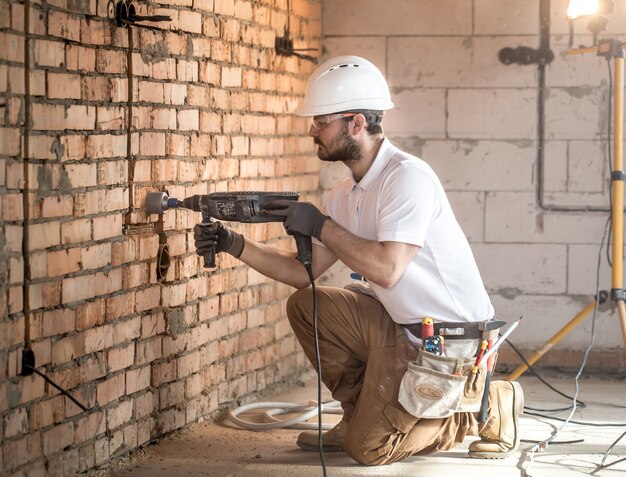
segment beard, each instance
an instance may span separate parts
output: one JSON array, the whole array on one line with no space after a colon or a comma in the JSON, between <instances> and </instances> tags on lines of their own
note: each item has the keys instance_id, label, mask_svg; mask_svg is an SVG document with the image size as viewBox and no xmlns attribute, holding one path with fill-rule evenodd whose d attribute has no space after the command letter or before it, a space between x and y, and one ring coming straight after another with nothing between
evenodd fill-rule
<instances>
[{"instance_id":1,"label":"beard","mask_svg":"<svg viewBox=\"0 0 626 477\"><path fill-rule=\"evenodd\" d=\"M359 161L361 156L360 152L360 148L357 142L347 132L347 127L345 127L343 131L333 138L328 147L322 145L318 138L314 138L314 143L319 146L317 154L320 160L327 162L342 162L346 164L354 163Z\"/></svg>"}]
</instances>

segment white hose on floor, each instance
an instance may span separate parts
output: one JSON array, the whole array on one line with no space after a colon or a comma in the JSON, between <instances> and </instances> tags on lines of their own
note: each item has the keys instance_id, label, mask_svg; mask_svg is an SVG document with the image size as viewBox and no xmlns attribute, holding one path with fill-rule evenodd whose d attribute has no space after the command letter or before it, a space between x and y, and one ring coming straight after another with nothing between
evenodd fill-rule
<instances>
[{"instance_id":1,"label":"white hose on floor","mask_svg":"<svg viewBox=\"0 0 626 477\"><path fill-rule=\"evenodd\" d=\"M317 430L319 424L304 422L318 415L318 406L317 401L310 401L307 405L298 404L286 402L261 402L244 405L228 412L228 416L231 421L242 428L255 431L285 428L307 430ZM239 415L252 410L258 410L261 409L267 409L263 414L266 422L254 422L241 419ZM331 401L321 404L321 412L329 414L343 414L343 410L338 401ZM282 420L273 416L298 413L301 413L293 418ZM323 424L322 429L331 429L335 424Z\"/></svg>"}]
</instances>

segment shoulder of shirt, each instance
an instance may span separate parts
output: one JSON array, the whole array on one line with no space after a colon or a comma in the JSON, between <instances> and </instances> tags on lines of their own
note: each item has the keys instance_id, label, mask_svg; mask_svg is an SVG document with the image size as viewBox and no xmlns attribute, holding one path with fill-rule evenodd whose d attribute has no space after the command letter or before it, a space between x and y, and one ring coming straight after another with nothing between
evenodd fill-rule
<instances>
[{"instance_id":1,"label":"shoulder of shirt","mask_svg":"<svg viewBox=\"0 0 626 477\"><path fill-rule=\"evenodd\" d=\"M411 154L396 148L390 158L386 168L388 173L392 173L396 172L405 173L410 171L414 171L418 173L424 173L433 179L437 178L436 174L430 165L425 161Z\"/></svg>"}]
</instances>

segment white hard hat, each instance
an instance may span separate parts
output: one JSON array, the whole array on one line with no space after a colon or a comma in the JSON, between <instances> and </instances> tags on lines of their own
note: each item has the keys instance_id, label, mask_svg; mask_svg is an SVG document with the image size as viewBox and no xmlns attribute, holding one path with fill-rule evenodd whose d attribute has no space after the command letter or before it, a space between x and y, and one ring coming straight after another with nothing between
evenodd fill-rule
<instances>
[{"instance_id":1,"label":"white hard hat","mask_svg":"<svg viewBox=\"0 0 626 477\"><path fill-rule=\"evenodd\" d=\"M354 110L389 110L394 106L391 100L389 89L385 79L377 67L367 60L357 56L346 55L333 58L319 66L308 79L303 103L296 109L295 114L302 116L314 116Z\"/></svg>"}]
</instances>

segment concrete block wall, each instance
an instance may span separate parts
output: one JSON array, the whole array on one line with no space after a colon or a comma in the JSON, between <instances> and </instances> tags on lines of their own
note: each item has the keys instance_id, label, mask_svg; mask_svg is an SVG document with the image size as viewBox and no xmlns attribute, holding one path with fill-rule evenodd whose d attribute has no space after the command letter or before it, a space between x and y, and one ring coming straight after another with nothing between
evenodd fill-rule
<instances>
[{"instance_id":1,"label":"concrete block wall","mask_svg":"<svg viewBox=\"0 0 626 477\"><path fill-rule=\"evenodd\" d=\"M525 351L536 351L590 301L595 294L598 253L608 212L558 212L548 208L606 207L608 203L609 177L607 146L609 79L606 60L590 55L567 56L568 26L564 16L568 0L550 0L550 44L556 58L545 70L544 119L545 153L541 178L538 182L538 116L539 80L538 66L503 65L497 58L501 47L539 47L541 0L424 0L417 2L364 0L357 3L324 1L323 26L325 57L352 53L371 59L387 77L395 107L384 120L385 132L393 142L430 163L444 184L457 217L469 239L498 316L508 321L524 314L524 323L510 339ZM590 360L590 367L618 370L626 365L618 316L611 306L602 306L597 318L595 347ZM577 367L590 338L591 316L539 363ZM603 38L626 39L626 7L618 1ZM320 185L326 190L347 171L343 166L323 166ZM592 43L585 21L576 22L575 45ZM325 279L340 286L348 281L348 271L337 266ZM600 271L600 289L611 289L611 271L603 258ZM501 354L500 363L520 363L506 347ZM538 201L538 190L542 190L543 208Z\"/></svg>"},{"instance_id":2,"label":"concrete block wall","mask_svg":"<svg viewBox=\"0 0 626 477\"><path fill-rule=\"evenodd\" d=\"M119 28L107 18L107 0L32 2L0 0L0 475L71 475L104 465L159 436L189 424L237 402L253 399L270 386L298 376L308 365L288 325L283 306L291 290L254 273L235 259L219 256L217 270L205 271L194 251L192 227L201 220L198 213L171 211L161 218L147 215L142 208L147 192L165 190L177 197L227 190L295 190L312 200L318 200L318 165L305 121L289 114L303 94L305 79L315 66L305 61L275 55L274 42L289 27L298 47L321 46L321 4L313 0L177 0L138 5L140 14L170 15L173 21L156 24L157 29ZM86 413L38 376L18 376L27 332L38 368L89 408ZM233 226L252 238L294 247L279 224L242 226ZM170 268L158 270L157 255L166 244L171 258Z\"/></svg>"}]
</instances>

